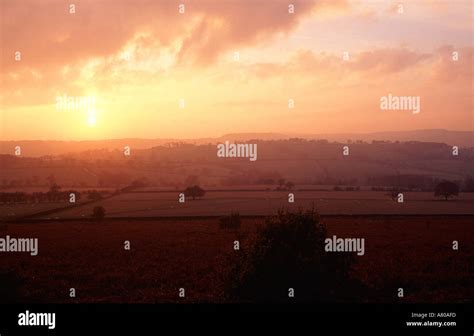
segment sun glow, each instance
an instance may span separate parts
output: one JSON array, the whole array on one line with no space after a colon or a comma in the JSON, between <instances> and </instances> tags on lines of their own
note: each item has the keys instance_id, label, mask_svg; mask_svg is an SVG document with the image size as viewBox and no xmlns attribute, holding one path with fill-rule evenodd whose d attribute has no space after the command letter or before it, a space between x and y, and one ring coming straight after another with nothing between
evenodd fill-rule
<instances>
[{"instance_id":1,"label":"sun glow","mask_svg":"<svg viewBox=\"0 0 474 336\"><path fill-rule=\"evenodd\" d=\"M89 127L95 127L96 125L96 116L95 111L90 111L89 113L88 111L87 123Z\"/></svg>"}]
</instances>

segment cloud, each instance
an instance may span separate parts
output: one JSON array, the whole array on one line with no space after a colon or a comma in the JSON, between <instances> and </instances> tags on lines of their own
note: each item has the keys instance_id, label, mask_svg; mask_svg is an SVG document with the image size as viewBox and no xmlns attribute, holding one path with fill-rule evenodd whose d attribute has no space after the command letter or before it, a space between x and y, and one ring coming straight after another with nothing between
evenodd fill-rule
<instances>
[{"instance_id":1,"label":"cloud","mask_svg":"<svg viewBox=\"0 0 474 336\"><path fill-rule=\"evenodd\" d=\"M138 34L143 33L148 34L148 42L165 46L180 43L179 61L201 64L208 64L217 58L219 54L231 48L237 48L261 41L281 32L285 32L295 28L300 20L319 8L344 6L345 1L294 0L295 14L288 14L288 2L283 0L269 1L220 1L212 0L186 1L185 14L178 13L178 6L182 1L100 1L80 0L74 1L76 14L69 14L69 3L57 0L40 1L28 0L23 1L5 0L0 4L4 20L2 24L2 54L4 70L16 69L21 66L42 67L52 64L58 66L72 63L92 57L106 57L115 53ZM22 62L15 62L13 57L16 50L22 52Z\"/></svg>"},{"instance_id":2,"label":"cloud","mask_svg":"<svg viewBox=\"0 0 474 336\"><path fill-rule=\"evenodd\" d=\"M333 79L340 80L341 76L358 75L370 76L370 78L379 78L391 74L395 74L426 65L432 64L441 54L437 54L421 53L403 48L380 48L375 50L361 52L350 55L349 61L343 61L342 56L324 52L318 53L305 49L299 49L286 63L257 63L249 66L249 72L258 77L265 79L273 76L288 75L294 75L301 78L308 76L314 76Z\"/></svg>"},{"instance_id":3,"label":"cloud","mask_svg":"<svg viewBox=\"0 0 474 336\"><path fill-rule=\"evenodd\" d=\"M415 66L424 61L429 59L431 55L427 53L417 53L417 52L402 48L397 49L395 48L386 48L363 52L355 56L355 62L352 63L352 68L358 71L374 71L380 73L393 73L403 71Z\"/></svg>"},{"instance_id":4,"label":"cloud","mask_svg":"<svg viewBox=\"0 0 474 336\"><path fill-rule=\"evenodd\" d=\"M208 64L215 61L220 52L231 48L235 49L267 39L277 33L291 30L295 28L301 18L309 14L314 7L320 5L327 5L327 3L320 4L314 1L294 0L295 14L288 14L288 2L282 1L256 1L222 2L226 5L207 4L206 9L203 13L201 19L194 32L183 41L183 45L179 56L181 61L191 53L191 62L194 54L195 61L200 64Z\"/></svg>"},{"instance_id":5,"label":"cloud","mask_svg":"<svg viewBox=\"0 0 474 336\"><path fill-rule=\"evenodd\" d=\"M449 45L440 47L437 51L437 58L432 71L435 78L441 81L451 81L460 80L466 82L467 85L472 84L474 48L470 47L460 48L455 48ZM453 59L455 53L457 53L457 60Z\"/></svg>"},{"instance_id":6,"label":"cloud","mask_svg":"<svg viewBox=\"0 0 474 336\"><path fill-rule=\"evenodd\" d=\"M296 14L288 15L288 1L212 0L186 1L186 14L178 14L178 1L99 1L75 0L77 14L69 15L67 2L60 1L2 0L0 4L4 20L1 24L2 53L0 98L12 121L17 115L20 124L22 113L45 112L49 120L54 120L53 108L56 95L83 96L96 93L109 123L120 129L136 122L138 130L141 124L130 116L138 112L141 120L153 120L173 124L177 98L186 97L187 109L178 115L183 118L200 118L217 127L216 114L223 118L263 119L284 125L295 119L293 126L301 127L324 122L327 127L339 127L340 122L348 127L364 118L369 118L374 128L378 122L394 123L399 115L380 115L376 113L379 96L389 93L422 95L423 114L416 117L420 126L441 125L446 122L455 128L464 123L472 111L472 49L450 38L450 43L457 46L444 46L432 51L446 35L434 39L428 49L397 36L390 41L364 40L369 31L381 32L385 39L385 30L371 23L358 33L344 35L352 16L320 21L322 13L347 6L343 1L294 0ZM288 114L286 103L289 97L295 98L298 108ZM236 64L231 57L234 51L242 51L242 60ZM15 50L22 50L22 62L15 62L12 57ZM450 109L460 114L450 121L444 113ZM343 61L341 50L352 50L349 61ZM128 62L121 58L122 52L130 52L132 60ZM311 37L305 40L292 39L293 33ZM452 51L459 51L459 61L453 62ZM351 40L359 44L360 48L351 47ZM311 16L315 16L304 24L299 24ZM121 113L122 117L115 119L115 113ZM226 109L233 112L218 114Z\"/></svg>"}]
</instances>

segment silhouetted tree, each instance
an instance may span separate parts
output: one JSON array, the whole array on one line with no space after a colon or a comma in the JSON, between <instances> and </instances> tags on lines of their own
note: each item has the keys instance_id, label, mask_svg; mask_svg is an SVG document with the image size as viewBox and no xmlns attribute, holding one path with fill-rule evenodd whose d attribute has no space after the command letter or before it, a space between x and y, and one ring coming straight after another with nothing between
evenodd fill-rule
<instances>
[{"instance_id":1,"label":"silhouetted tree","mask_svg":"<svg viewBox=\"0 0 474 336\"><path fill-rule=\"evenodd\" d=\"M202 197L204 196L206 192L202 188L197 185L189 187L184 191L184 193L187 198L188 196L193 198L194 201L197 197Z\"/></svg>"},{"instance_id":2,"label":"silhouetted tree","mask_svg":"<svg viewBox=\"0 0 474 336\"><path fill-rule=\"evenodd\" d=\"M265 226L258 228L256 238L251 247L242 250L239 254L239 258L232 256L233 264L229 273L225 275L226 293L229 301L238 302L252 302L287 301L289 288L295 288L296 294L292 301L349 301L368 294L367 287L350 275L351 267L354 258L351 254L340 252L325 252L325 242L327 235L326 228L321 222L319 216L313 211L291 213L280 211L277 215L266 219Z\"/></svg>"},{"instance_id":3,"label":"silhouetted tree","mask_svg":"<svg viewBox=\"0 0 474 336\"><path fill-rule=\"evenodd\" d=\"M459 193L459 187L456 183L449 181L443 181L436 186L435 189L434 195L437 197L441 196L445 198L447 201L449 197L458 195Z\"/></svg>"},{"instance_id":4,"label":"silhouetted tree","mask_svg":"<svg viewBox=\"0 0 474 336\"><path fill-rule=\"evenodd\" d=\"M392 200L397 200L399 193L400 195L401 190L397 188L393 188L388 195L390 196Z\"/></svg>"},{"instance_id":5,"label":"silhouetted tree","mask_svg":"<svg viewBox=\"0 0 474 336\"><path fill-rule=\"evenodd\" d=\"M93 209L92 218L97 220L100 221L105 217L106 212L104 207L100 206L95 206Z\"/></svg>"}]
</instances>

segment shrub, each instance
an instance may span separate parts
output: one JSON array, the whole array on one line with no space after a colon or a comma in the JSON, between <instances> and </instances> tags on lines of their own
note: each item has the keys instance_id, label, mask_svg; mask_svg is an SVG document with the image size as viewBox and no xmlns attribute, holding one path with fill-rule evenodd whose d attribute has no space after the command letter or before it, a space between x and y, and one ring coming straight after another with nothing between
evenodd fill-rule
<instances>
[{"instance_id":1,"label":"shrub","mask_svg":"<svg viewBox=\"0 0 474 336\"><path fill-rule=\"evenodd\" d=\"M276 216L267 218L265 225L257 229L256 240L249 249L244 249L239 252L240 258L236 259L225 280L227 297L228 301L241 302L250 302L287 301L289 288L295 288L295 296L291 301L351 301L354 297L360 299L366 289L361 283L350 276L351 266L354 259L354 255L342 252L325 252L326 227L320 222L319 216L313 211L295 213L279 211Z\"/></svg>"},{"instance_id":2,"label":"shrub","mask_svg":"<svg viewBox=\"0 0 474 336\"><path fill-rule=\"evenodd\" d=\"M437 197L441 196L445 198L447 201L449 197L458 195L459 193L459 187L456 183L449 181L443 181L436 186L435 189L434 195Z\"/></svg>"},{"instance_id":3,"label":"shrub","mask_svg":"<svg viewBox=\"0 0 474 336\"><path fill-rule=\"evenodd\" d=\"M188 187L184 192L185 196L188 197L192 197L193 201L194 200L198 197L202 197L204 196L206 192L200 186L196 185L194 186Z\"/></svg>"},{"instance_id":4,"label":"shrub","mask_svg":"<svg viewBox=\"0 0 474 336\"><path fill-rule=\"evenodd\" d=\"M292 190L294 188L295 184L293 182L289 181L288 182L287 181L285 185L287 189L288 190Z\"/></svg>"},{"instance_id":5,"label":"shrub","mask_svg":"<svg viewBox=\"0 0 474 336\"><path fill-rule=\"evenodd\" d=\"M396 200L397 200L400 193L402 192L401 189L397 188L392 188L388 194L391 198L391 199L395 201Z\"/></svg>"},{"instance_id":6,"label":"shrub","mask_svg":"<svg viewBox=\"0 0 474 336\"><path fill-rule=\"evenodd\" d=\"M104 207L100 206L95 206L93 209L92 218L98 220L98 221L102 220L105 216L106 212Z\"/></svg>"}]
</instances>

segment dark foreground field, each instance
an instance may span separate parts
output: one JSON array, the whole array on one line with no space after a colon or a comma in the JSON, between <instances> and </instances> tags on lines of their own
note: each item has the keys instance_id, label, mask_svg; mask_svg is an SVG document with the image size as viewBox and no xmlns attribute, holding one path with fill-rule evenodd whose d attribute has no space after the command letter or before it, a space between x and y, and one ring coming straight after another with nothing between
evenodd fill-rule
<instances>
[{"instance_id":1,"label":"dark foreground field","mask_svg":"<svg viewBox=\"0 0 474 336\"><path fill-rule=\"evenodd\" d=\"M253 242L257 226L265 220L261 219L243 219L240 230L219 229L218 219L106 220L101 223L83 221L53 222L45 223L37 222L0 224L0 237L39 237L39 255L34 257L26 253L0 253L0 301L34 302L226 302L226 277L232 264ZM366 285L370 292L353 293L356 302L474 302L474 216L382 216L336 217L323 217L329 236L365 238L365 256L356 256L351 274ZM234 251L234 240L241 241L241 251ZM397 290L404 287L405 298L397 298ZM179 298L179 288L186 288L186 298ZM69 297L69 288L76 288L76 298ZM131 241L131 251L124 250L125 240ZM452 249L454 239L459 242L459 250ZM287 288L282 288L281 296L287 296Z\"/></svg>"}]
</instances>

